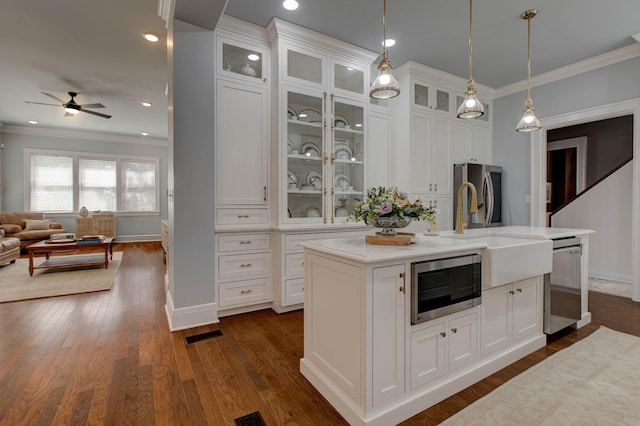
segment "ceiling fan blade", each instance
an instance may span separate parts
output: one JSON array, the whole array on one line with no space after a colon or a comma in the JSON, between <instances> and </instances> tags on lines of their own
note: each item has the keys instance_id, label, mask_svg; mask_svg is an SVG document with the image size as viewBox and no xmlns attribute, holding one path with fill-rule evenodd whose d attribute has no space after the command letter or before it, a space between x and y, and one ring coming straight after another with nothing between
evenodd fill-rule
<instances>
[{"instance_id":1,"label":"ceiling fan blade","mask_svg":"<svg viewBox=\"0 0 640 426\"><path fill-rule=\"evenodd\" d=\"M80 105L80 107L85 108L105 108L105 106L103 104L99 103L94 103L92 104L86 104Z\"/></svg>"},{"instance_id":2,"label":"ceiling fan blade","mask_svg":"<svg viewBox=\"0 0 640 426\"><path fill-rule=\"evenodd\" d=\"M45 92L40 92L43 94L51 98L60 102L60 104L64 104L66 102L61 99L49 93Z\"/></svg>"},{"instance_id":3,"label":"ceiling fan blade","mask_svg":"<svg viewBox=\"0 0 640 426\"><path fill-rule=\"evenodd\" d=\"M54 104L38 102L28 101L23 101L26 103L36 104L40 105L55 106L62 106L59 104Z\"/></svg>"},{"instance_id":4,"label":"ceiling fan blade","mask_svg":"<svg viewBox=\"0 0 640 426\"><path fill-rule=\"evenodd\" d=\"M108 119L112 117L112 116L105 114L100 113L88 110L82 109L80 109L80 111L101 117Z\"/></svg>"}]
</instances>

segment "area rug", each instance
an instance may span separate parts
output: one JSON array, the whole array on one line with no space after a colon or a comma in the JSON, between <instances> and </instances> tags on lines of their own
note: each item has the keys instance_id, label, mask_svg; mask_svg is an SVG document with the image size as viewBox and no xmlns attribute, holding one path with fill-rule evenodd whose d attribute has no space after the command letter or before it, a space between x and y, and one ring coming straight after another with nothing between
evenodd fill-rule
<instances>
[{"instance_id":1,"label":"area rug","mask_svg":"<svg viewBox=\"0 0 640 426\"><path fill-rule=\"evenodd\" d=\"M640 338L601 327L588 337L553 355L520 374L442 423L447 425L640 425Z\"/></svg>"},{"instance_id":2,"label":"area rug","mask_svg":"<svg viewBox=\"0 0 640 426\"><path fill-rule=\"evenodd\" d=\"M31 277L28 270L29 260L25 258L17 259L15 264L10 264L0 267L0 302L7 302L55 296L107 290L111 289L114 278L118 270L122 256L122 252L113 252L113 260L109 260L109 266L106 270L103 265L54 269L36 269ZM36 264L43 260L37 259Z\"/></svg>"},{"instance_id":3,"label":"area rug","mask_svg":"<svg viewBox=\"0 0 640 426\"><path fill-rule=\"evenodd\" d=\"M588 282L589 290L624 297L631 298L632 288L631 283L609 280L600 279L589 277Z\"/></svg>"}]
</instances>

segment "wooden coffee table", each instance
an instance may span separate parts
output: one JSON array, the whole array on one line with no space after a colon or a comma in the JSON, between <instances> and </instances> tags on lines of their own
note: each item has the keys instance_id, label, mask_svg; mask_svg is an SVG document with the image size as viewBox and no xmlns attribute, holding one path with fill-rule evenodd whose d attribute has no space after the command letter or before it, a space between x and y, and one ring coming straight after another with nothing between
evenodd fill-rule
<instances>
[{"instance_id":1,"label":"wooden coffee table","mask_svg":"<svg viewBox=\"0 0 640 426\"><path fill-rule=\"evenodd\" d=\"M103 241L92 243L80 243L75 242L61 243L47 243L47 241L41 241L27 246L27 250L29 254L29 272L32 277L35 269L45 269L92 265L104 264L105 268L108 269L109 259L113 257L112 245L113 237L107 237ZM45 261L38 265L34 265L34 255L45 254ZM78 254L94 252L98 247L104 250L104 256L100 253L91 256L86 254L79 256ZM73 252L73 255L67 255L51 256L51 253Z\"/></svg>"}]
</instances>

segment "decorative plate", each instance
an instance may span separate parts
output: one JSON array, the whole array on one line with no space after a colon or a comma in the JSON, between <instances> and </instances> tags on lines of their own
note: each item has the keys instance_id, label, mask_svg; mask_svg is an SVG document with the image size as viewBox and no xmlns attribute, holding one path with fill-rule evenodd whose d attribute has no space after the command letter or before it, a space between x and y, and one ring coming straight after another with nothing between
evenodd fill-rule
<instances>
[{"instance_id":1,"label":"decorative plate","mask_svg":"<svg viewBox=\"0 0 640 426\"><path fill-rule=\"evenodd\" d=\"M288 119L298 120L298 113L292 107L288 106L287 109Z\"/></svg>"},{"instance_id":2,"label":"decorative plate","mask_svg":"<svg viewBox=\"0 0 640 426\"><path fill-rule=\"evenodd\" d=\"M311 206L307 208L305 212L306 217L320 217L321 215L320 211L317 207L313 206Z\"/></svg>"},{"instance_id":3,"label":"decorative plate","mask_svg":"<svg viewBox=\"0 0 640 426\"><path fill-rule=\"evenodd\" d=\"M288 138L287 152L288 154L292 154L294 149L296 149L295 144L289 139Z\"/></svg>"},{"instance_id":4,"label":"decorative plate","mask_svg":"<svg viewBox=\"0 0 640 426\"><path fill-rule=\"evenodd\" d=\"M302 145L302 150L301 154L306 156L313 157L320 157L320 151L316 144L312 142L307 142Z\"/></svg>"},{"instance_id":5,"label":"decorative plate","mask_svg":"<svg viewBox=\"0 0 640 426\"><path fill-rule=\"evenodd\" d=\"M297 177L294 172L293 172L290 170L288 170L288 183L290 184L292 183L297 185Z\"/></svg>"},{"instance_id":6,"label":"decorative plate","mask_svg":"<svg viewBox=\"0 0 640 426\"><path fill-rule=\"evenodd\" d=\"M348 188L347 187L351 185L350 179L347 175L343 174L336 174L335 179L335 187L343 191L344 191Z\"/></svg>"},{"instance_id":7,"label":"decorative plate","mask_svg":"<svg viewBox=\"0 0 640 426\"><path fill-rule=\"evenodd\" d=\"M342 128L350 128L350 125L348 120L343 115L337 114L334 117L334 123L335 127Z\"/></svg>"},{"instance_id":8,"label":"decorative plate","mask_svg":"<svg viewBox=\"0 0 640 426\"><path fill-rule=\"evenodd\" d=\"M309 172L306 177L306 181L309 185L313 185L314 187L319 189L322 188L322 176L320 173L316 172Z\"/></svg>"},{"instance_id":9,"label":"decorative plate","mask_svg":"<svg viewBox=\"0 0 640 426\"><path fill-rule=\"evenodd\" d=\"M298 115L298 119L301 121L313 123L321 123L322 121L322 114L319 112L315 110L308 108L309 109L304 109L300 111Z\"/></svg>"},{"instance_id":10,"label":"decorative plate","mask_svg":"<svg viewBox=\"0 0 640 426\"><path fill-rule=\"evenodd\" d=\"M335 157L338 159L350 160L352 157L352 151L350 146L344 143L339 143L335 145Z\"/></svg>"}]
</instances>

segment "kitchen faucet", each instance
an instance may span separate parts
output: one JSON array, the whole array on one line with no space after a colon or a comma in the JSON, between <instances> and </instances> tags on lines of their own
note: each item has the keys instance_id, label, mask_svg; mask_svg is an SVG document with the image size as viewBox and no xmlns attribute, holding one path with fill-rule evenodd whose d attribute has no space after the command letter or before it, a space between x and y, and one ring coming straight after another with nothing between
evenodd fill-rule
<instances>
[{"instance_id":1,"label":"kitchen faucet","mask_svg":"<svg viewBox=\"0 0 640 426\"><path fill-rule=\"evenodd\" d=\"M477 213L478 209L477 204L477 192L475 186L471 183L467 181L461 184L458 190L457 199L457 208L456 217L455 234L463 234L462 215L462 194L465 187L468 187L471 191L472 195L471 200L471 205L469 209L469 213L473 214Z\"/></svg>"}]
</instances>

